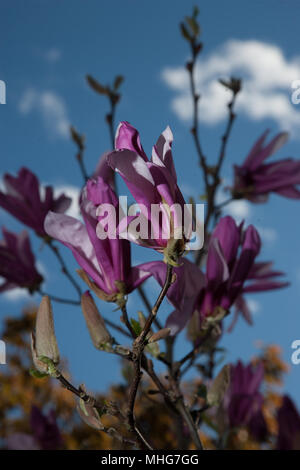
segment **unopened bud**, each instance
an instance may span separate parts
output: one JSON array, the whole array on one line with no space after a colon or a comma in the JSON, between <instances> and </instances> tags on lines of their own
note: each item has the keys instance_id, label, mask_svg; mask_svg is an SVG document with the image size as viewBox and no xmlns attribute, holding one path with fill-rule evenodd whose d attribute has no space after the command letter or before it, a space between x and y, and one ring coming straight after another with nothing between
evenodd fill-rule
<instances>
[{"instance_id":1,"label":"unopened bud","mask_svg":"<svg viewBox=\"0 0 300 470\"><path fill-rule=\"evenodd\" d=\"M225 365L221 370L214 380L212 384L207 393L207 401L210 406L218 406L222 402L227 389L230 383L230 365Z\"/></svg>"},{"instance_id":2,"label":"unopened bud","mask_svg":"<svg viewBox=\"0 0 300 470\"><path fill-rule=\"evenodd\" d=\"M77 410L82 420L88 425L93 428L97 430L102 430L103 428L103 424L102 424L100 419L100 415L96 408L93 405L93 403L89 403L85 402L82 398L81 400L80 398L78 406L77 404Z\"/></svg>"},{"instance_id":3,"label":"unopened bud","mask_svg":"<svg viewBox=\"0 0 300 470\"><path fill-rule=\"evenodd\" d=\"M32 352L34 364L38 371L45 373L52 373L55 367L59 362L59 352L55 335L53 316L51 304L50 300L48 296L44 296L37 311L35 334L32 334Z\"/></svg>"},{"instance_id":4,"label":"unopened bud","mask_svg":"<svg viewBox=\"0 0 300 470\"><path fill-rule=\"evenodd\" d=\"M149 338L148 342L151 343L167 338L170 334L171 330L170 328L165 328L160 330L154 334Z\"/></svg>"},{"instance_id":5,"label":"unopened bud","mask_svg":"<svg viewBox=\"0 0 300 470\"><path fill-rule=\"evenodd\" d=\"M81 306L85 319L92 341L94 345L97 349L105 349L105 344L112 344L112 338L106 328L105 323L99 312L95 303L89 291L86 291L81 298Z\"/></svg>"}]
</instances>

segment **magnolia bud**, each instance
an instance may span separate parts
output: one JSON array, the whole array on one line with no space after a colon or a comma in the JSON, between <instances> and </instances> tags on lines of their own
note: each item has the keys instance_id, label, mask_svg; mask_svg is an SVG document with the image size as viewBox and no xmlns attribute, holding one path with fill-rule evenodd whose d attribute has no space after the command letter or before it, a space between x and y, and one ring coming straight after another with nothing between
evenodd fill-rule
<instances>
[{"instance_id":1,"label":"magnolia bud","mask_svg":"<svg viewBox=\"0 0 300 470\"><path fill-rule=\"evenodd\" d=\"M92 403L87 402L80 398L78 406L77 404L77 410L82 420L91 427L97 430L101 430L103 429L103 425L101 422L99 413ZM84 386L85 385L81 385L80 388L82 392L86 394L86 390Z\"/></svg>"},{"instance_id":2,"label":"magnolia bud","mask_svg":"<svg viewBox=\"0 0 300 470\"><path fill-rule=\"evenodd\" d=\"M149 338L148 342L151 343L167 338L170 334L171 329L169 328L165 328L160 330L154 334Z\"/></svg>"},{"instance_id":3,"label":"magnolia bud","mask_svg":"<svg viewBox=\"0 0 300 470\"><path fill-rule=\"evenodd\" d=\"M230 383L230 365L225 365L221 370L214 380L212 384L207 393L207 401L210 406L218 406L222 402L227 389Z\"/></svg>"},{"instance_id":4,"label":"magnolia bud","mask_svg":"<svg viewBox=\"0 0 300 470\"><path fill-rule=\"evenodd\" d=\"M55 335L53 317L52 309L50 300L48 296L44 296L37 311L35 334L32 334L32 352L34 364L38 371L45 373L50 373L54 372L55 367L59 362L59 352Z\"/></svg>"},{"instance_id":5,"label":"magnolia bud","mask_svg":"<svg viewBox=\"0 0 300 470\"><path fill-rule=\"evenodd\" d=\"M113 342L112 338L106 328L105 323L99 312L95 303L89 291L86 291L81 298L81 306L85 319L92 341L94 345L97 349L105 349L105 345Z\"/></svg>"}]
</instances>

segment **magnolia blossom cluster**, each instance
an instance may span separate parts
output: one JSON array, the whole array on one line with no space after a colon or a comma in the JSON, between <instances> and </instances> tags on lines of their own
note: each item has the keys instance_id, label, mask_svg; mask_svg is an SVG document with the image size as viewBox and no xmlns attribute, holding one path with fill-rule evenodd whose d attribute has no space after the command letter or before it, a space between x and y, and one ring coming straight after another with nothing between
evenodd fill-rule
<instances>
[{"instance_id":1,"label":"magnolia blossom cluster","mask_svg":"<svg viewBox=\"0 0 300 470\"><path fill-rule=\"evenodd\" d=\"M125 307L128 295L152 277L163 289L171 266L173 276L165 294L173 309L159 335L160 339L168 335L175 336L188 325L197 325L193 332L194 348L198 347L210 325L217 325L221 335L224 317L233 311L230 331L240 315L251 325L252 319L245 295L286 287L288 283L280 280L283 273L274 269L271 261L260 261L261 239L254 225L237 224L231 216L221 217L206 240L201 264L194 261L192 252L186 252L193 231L183 227L182 214L186 214L186 203L178 185L172 154L173 136L169 126L161 135L154 146L149 160L141 144L139 132L127 122L122 122L118 127L115 140L115 150L102 156L94 173L82 189L79 200L81 218L77 219L65 214L72 200L63 194L55 198L51 187L42 187L30 169L22 168L16 178L7 174L4 178L5 192L0 191L0 206L32 230L53 249L53 242L59 242L71 251L78 265L78 273L89 289L81 297L81 307L94 345L97 349L124 354L108 331L90 291L103 301L115 303L121 310ZM267 164L263 162L285 142L287 134L280 134L265 146L266 132L256 143L242 166L234 166L235 178L231 189L233 198L246 198L255 203L265 201L270 192L299 199L300 163L289 159ZM222 408L228 430L246 426L256 440L262 441L268 433L263 410L263 397L259 389L265 372L262 364L245 366L240 362L230 368L230 384L223 398ZM25 288L31 293L42 290L43 276L39 273L31 247L28 233L24 230L18 235L3 228L3 239L0 243L0 274L3 280L0 288L1 292L18 287ZM36 373L56 377L59 355L55 335L50 297L44 296L37 313L36 334L32 334L32 351ZM15 434L8 446L24 448L59 448L62 442L53 413L46 416L34 407L31 413L32 435ZM281 449L296 445L293 430L299 431L299 416L290 398L286 397L278 413L279 433L277 447ZM139 209L137 213L126 213L121 206L114 185L114 172L121 176ZM131 259L132 243L154 250L161 256L160 260L133 265ZM109 206L114 209L115 236L109 236L105 208ZM188 228L192 227L194 215L188 213ZM160 213L153 218L152 206L158 207ZM146 227L148 231L138 230L139 225ZM291 417L291 425L287 421L287 416Z\"/></svg>"},{"instance_id":2,"label":"magnolia blossom cluster","mask_svg":"<svg viewBox=\"0 0 300 470\"><path fill-rule=\"evenodd\" d=\"M118 127L115 140L115 151L103 155L94 174L82 190L79 203L82 221L64 214L72 201L63 194L54 199L52 187L42 188L36 177L30 170L22 168L16 178L8 174L4 176L5 193L0 191L0 206L48 241L54 238L70 249L80 268L78 272L87 285L99 298L122 305L128 295L151 276L163 287L166 276L167 263L173 265L175 276L166 296L174 309L165 323L173 335L181 331L196 311L201 325L205 319L219 315L221 308L225 316L233 306L235 311L232 327L240 313L251 324L251 316L244 294L285 287L288 283L273 280L284 273L272 270L272 263L257 260L261 247L261 240L254 226L237 225L233 218L228 216L221 218L209 238L205 270L194 263L191 256L183 256L189 239L182 226L182 221L176 210L171 211L170 207L179 207L181 215L185 206L185 200L179 188L172 155L173 134L168 126L153 147L150 161L143 149L138 131L127 122L122 122ZM241 167L235 167L235 182L232 191L234 197L245 197L256 203L272 191L288 197L297 197L300 180L300 163L289 159L267 165L262 162L286 142L286 134L279 134L265 147L266 132L254 146ZM38 289L43 279L36 267L28 236L24 230L19 236L4 229L0 250L1 264L0 273L4 281L0 289L5 290L18 286L27 288L31 293ZM114 186L113 172L120 174L140 209L138 216L122 213ZM131 242L164 254L164 260L143 263L137 266L131 264ZM116 237L99 237L99 227L105 232L106 220L101 209L108 203L117 210ZM136 218L148 226L151 237L136 236ZM151 205L158 205L161 209L161 216L152 218ZM117 236L127 229L128 237Z\"/></svg>"}]
</instances>

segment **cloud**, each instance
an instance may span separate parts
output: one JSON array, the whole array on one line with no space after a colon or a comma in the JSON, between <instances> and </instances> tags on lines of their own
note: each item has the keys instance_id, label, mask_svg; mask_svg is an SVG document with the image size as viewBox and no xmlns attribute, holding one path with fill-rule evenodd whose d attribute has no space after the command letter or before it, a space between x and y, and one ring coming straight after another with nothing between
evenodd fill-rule
<instances>
[{"instance_id":1,"label":"cloud","mask_svg":"<svg viewBox=\"0 0 300 470\"><path fill-rule=\"evenodd\" d=\"M237 100L237 110L253 120L257 121L268 118L277 122L280 127L292 131L300 122L300 109L291 103L292 82L300 78L300 55L290 59L285 57L281 49L277 46L260 41L252 40L245 41L232 39L198 62L195 71L197 89L201 94L199 119L209 124L214 124L223 120L227 114L227 105L229 98L229 91L218 83L218 79L233 76L241 77L243 81L243 90ZM189 77L184 67L167 67L162 72L162 77L165 83L177 93L171 104L172 108L180 119L187 120L192 117L192 104L189 91Z\"/></svg>"},{"instance_id":2,"label":"cloud","mask_svg":"<svg viewBox=\"0 0 300 470\"><path fill-rule=\"evenodd\" d=\"M27 115L35 111L41 115L46 129L51 132L52 135L63 138L69 138L69 129L70 125L65 104L61 97L51 90L41 91L41 92L31 88L26 90L23 94L19 103L19 109L22 114Z\"/></svg>"},{"instance_id":3,"label":"cloud","mask_svg":"<svg viewBox=\"0 0 300 470\"><path fill-rule=\"evenodd\" d=\"M258 301L253 299L254 298L248 298L247 296L247 304L251 312L251 313L255 315L259 313L261 309L261 305Z\"/></svg>"},{"instance_id":4,"label":"cloud","mask_svg":"<svg viewBox=\"0 0 300 470\"><path fill-rule=\"evenodd\" d=\"M50 63L54 63L60 60L62 56L62 51L56 48L51 48L45 52L44 55L45 60Z\"/></svg>"},{"instance_id":5,"label":"cloud","mask_svg":"<svg viewBox=\"0 0 300 470\"><path fill-rule=\"evenodd\" d=\"M237 201L232 201L225 209L228 214L237 219L240 220L249 218L251 215L251 209L250 205L247 201L243 200L235 200Z\"/></svg>"},{"instance_id":6,"label":"cloud","mask_svg":"<svg viewBox=\"0 0 300 470\"><path fill-rule=\"evenodd\" d=\"M277 232L274 228L268 227L263 227L255 225L255 226L259 233L261 237L264 242L272 243L276 241L278 237L278 233Z\"/></svg>"},{"instance_id":7,"label":"cloud","mask_svg":"<svg viewBox=\"0 0 300 470\"><path fill-rule=\"evenodd\" d=\"M6 300L12 302L16 302L20 301L29 300L31 297L28 292L27 289L19 288L14 288L14 289L7 291L6 291L2 294L5 299Z\"/></svg>"}]
</instances>

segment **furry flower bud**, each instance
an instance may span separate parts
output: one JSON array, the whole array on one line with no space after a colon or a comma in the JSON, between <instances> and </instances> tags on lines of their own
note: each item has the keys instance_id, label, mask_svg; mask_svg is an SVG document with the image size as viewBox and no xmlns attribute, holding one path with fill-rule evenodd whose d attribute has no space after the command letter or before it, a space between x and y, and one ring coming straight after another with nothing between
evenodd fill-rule
<instances>
[{"instance_id":1,"label":"furry flower bud","mask_svg":"<svg viewBox=\"0 0 300 470\"><path fill-rule=\"evenodd\" d=\"M48 296L44 296L41 302L37 312L36 324L35 331L32 335L32 352L34 364L38 371L44 373L51 373L54 371L54 367L59 363L59 352L55 335L53 316L51 303Z\"/></svg>"},{"instance_id":2,"label":"furry flower bud","mask_svg":"<svg viewBox=\"0 0 300 470\"><path fill-rule=\"evenodd\" d=\"M92 341L94 345L97 349L105 349L105 345L110 344L113 342L110 334L106 328L105 323L99 312L95 303L89 291L86 291L81 298L81 306L82 310Z\"/></svg>"}]
</instances>

